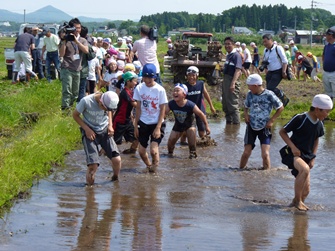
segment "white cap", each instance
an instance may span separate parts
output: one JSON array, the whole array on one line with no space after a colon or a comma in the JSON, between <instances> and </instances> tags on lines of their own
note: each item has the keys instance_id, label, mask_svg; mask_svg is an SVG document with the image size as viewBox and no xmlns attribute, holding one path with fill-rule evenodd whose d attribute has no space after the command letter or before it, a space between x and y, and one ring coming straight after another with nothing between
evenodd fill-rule
<instances>
[{"instance_id":1,"label":"white cap","mask_svg":"<svg viewBox=\"0 0 335 251\"><path fill-rule=\"evenodd\" d=\"M195 66L190 66L187 70L186 74L194 73L198 75L199 73L199 69Z\"/></svg>"},{"instance_id":2,"label":"white cap","mask_svg":"<svg viewBox=\"0 0 335 251\"><path fill-rule=\"evenodd\" d=\"M289 45L285 45L284 48L285 49L289 49Z\"/></svg>"},{"instance_id":3,"label":"white cap","mask_svg":"<svg viewBox=\"0 0 335 251\"><path fill-rule=\"evenodd\" d=\"M255 46L255 44L256 43L252 42L251 41L250 46Z\"/></svg>"},{"instance_id":4,"label":"white cap","mask_svg":"<svg viewBox=\"0 0 335 251\"><path fill-rule=\"evenodd\" d=\"M235 44L236 46L240 46L240 42L237 41Z\"/></svg>"},{"instance_id":5,"label":"white cap","mask_svg":"<svg viewBox=\"0 0 335 251\"><path fill-rule=\"evenodd\" d=\"M123 39L120 37L118 37L117 42L123 42Z\"/></svg>"},{"instance_id":6,"label":"white cap","mask_svg":"<svg viewBox=\"0 0 335 251\"><path fill-rule=\"evenodd\" d=\"M119 101L119 97L118 96L115 92L111 91L106 91L108 92L103 93L100 99L100 100L105 108L108 110L115 110L117 107Z\"/></svg>"},{"instance_id":7,"label":"white cap","mask_svg":"<svg viewBox=\"0 0 335 251\"><path fill-rule=\"evenodd\" d=\"M312 102L312 106L316 108L322 109L326 109L329 110L333 108L333 104L332 100L328 95L324 94L319 94L315 96L314 97Z\"/></svg>"},{"instance_id":8,"label":"white cap","mask_svg":"<svg viewBox=\"0 0 335 251\"><path fill-rule=\"evenodd\" d=\"M289 44L294 44L294 41L292 40L290 40Z\"/></svg>"},{"instance_id":9,"label":"white cap","mask_svg":"<svg viewBox=\"0 0 335 251\"><path fill-rule=\"evenodd\" d=\"M136 69L140 69L142 66L140 62L141 61L133 61L133 65L134 65Z\"/></svg>"},{"instance_id":10,"label":"white cap","mask_svg":"<svg viewBox=\"0 0 335 251\"><path fill-rule=\"evenodd\" d=\"M298 58L298 59L302 59L304 56L303 55L299 55Z\"/></svg>"},{"instance_id":11,"label":"white cap","mask_svg":"<svg viewBox=\"0 0 335 251\"><path fill-rule=\"evenodd\" d=\"M247 85L262 85L262 81L263 81L260 75L258 74L252 74L250 75L249 75L246 81Z\"/></svg>"},{"instance_id":12,"label":"white cap","mask_svg":"<svg viewBox=\"0 0 335 251\"><path fill-rule=\"evenodd\" d=\"M102 41L104 39L101 37L97 37L97 41L98 40Z\"/></svg>"},{"instance_id":13,"label":"white cap","mask_svg":"<svg viewBox=\"0 0 335 251\"><path fill-rule=\"evenodd\" d=\"M183 92L186 96L188 92L188 89L186 85L185 84L177 83L174 88L177 88L183 91Z\"/></svg>"},{"instance_id":14,"label":"white cap","mask_svg":"<svg viewBox=\"0 0 335 251\"><path fill-rule=\"evenodd\" d=\"M169 43L168 46L169 49L172 49L173 48L173 44Z\"/></svg>"}]
</instances>

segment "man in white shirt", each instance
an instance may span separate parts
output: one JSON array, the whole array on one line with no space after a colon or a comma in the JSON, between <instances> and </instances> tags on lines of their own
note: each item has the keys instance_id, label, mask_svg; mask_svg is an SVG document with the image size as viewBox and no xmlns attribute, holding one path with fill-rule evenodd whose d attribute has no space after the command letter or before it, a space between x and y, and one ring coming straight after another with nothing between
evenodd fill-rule
<instances>
[{"instance_id":1,"label":"man in white shirt","mask_svg":"<svg viewBox=\"0 0 335 251\"><path fill-rule=\"evenodd\" d=\"M262 36L263 44L265 47L263 55L262 67L263 66L267 67L266 78L267 89L273 91L282 102L285 107L288 104L289 100L282 90L277 88L277 87L283 78L287 78L286 70L288 65L288 61L285 54L284 49L280 46L274 44L272 34L266 34Z\"/></svg>"},{"instance_id":2,"label":"man in white shirt","mask_svg":"<svg viewBox=\"0 0 335 251\"><path fill-rule=\"evenodd\" d=\"M160 68L159 63L157 57L157 45L155 40L150 40L149 37L150 29L147 25L142 25L140 29L140 33L141 39L135 41L132 50L130 54L130 61L131 63L135 53L137 53L137 57L143 66L149 63L155 65L157 71L156 74L155 82L156 82L161 85L161 81L159 73L160 73Z\"/></svg>"},{"instance_id":3,"label":"man in white shirt","mask_svg":"<svg viewBox=\"0 0 335 251\"><path fill-rule=\"evenodd\" d=\"M45 51L47 51L46 56L46 62L45 64L47 76L47 79L50 83L51 79L51 75L50 70L51 63L54 63L55 68L56 68L59 74L60 70L60 64L58 48L60 41L59 37L54 34L52 34L49 28L45 28L44 30L45 36L43 40L44 44L42 49L42 53L41 57L43 60Z\"/></svg>"}]
</instances>

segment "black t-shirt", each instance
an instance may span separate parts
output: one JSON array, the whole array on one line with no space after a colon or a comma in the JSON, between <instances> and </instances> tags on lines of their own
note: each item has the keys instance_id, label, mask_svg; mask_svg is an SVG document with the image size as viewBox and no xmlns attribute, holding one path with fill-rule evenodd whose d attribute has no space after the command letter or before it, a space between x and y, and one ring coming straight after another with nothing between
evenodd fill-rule
<instances>
[{"instance_id":1,"label":"black t-shirt","mask_svg":"<svg viewBox=\"0 0 335 251\"><path fill-rule=\"evenodd\" d=\"M314 144L316 139L324 135L324 129L323 124L320 120L312 121L307 112L295 115L284 127L284 128L287 133L292 132L290 139L300 151L306 154L310 154L313 153Z\"/></svg>"}]
</instances>

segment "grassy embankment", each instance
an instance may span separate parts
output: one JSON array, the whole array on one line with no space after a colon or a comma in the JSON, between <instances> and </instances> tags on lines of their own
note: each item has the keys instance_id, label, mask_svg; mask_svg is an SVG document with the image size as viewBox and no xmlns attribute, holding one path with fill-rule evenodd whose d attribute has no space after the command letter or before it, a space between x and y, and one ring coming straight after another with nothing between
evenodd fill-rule
<instances>
[{"instance_id":1,"label":"grassy embankment","mask_svg":"<svg viewBox=\"0 0 335 251\"><path fill-rule=\"evenodd\" d=\"M60 110L61 88L61 83L57 80L50 84L45 81L32 82L28 85L20 84L16 85L12 85L10 80L6 79L7 73L4 61L4 48L13 46L14 38L0 38L0 118L0 206L9 205L13 198L22 192L28 191L32 185L34 180L48 175L53 165L62 163L67 152L76 148L80 140L78 128L71 116L63 116ZM282 114L281 118L288 118L297 113L303 111L308 110L313 96L317 93L322 92L322 84L315 84L311 82L306 83L295 81L284 81L281 86L292 100ZM219 100L220 94L220 87L211 85L208 89L211 95L216 109L221 112L221 104ZM163 57L167 49L166 43L162 40L158 45L158 55L161 66L163 62ZM27 118L28 113L39 113L39 118L37 121ZM247 93L247 88L245 84L242 85L242 93ZM168 95L171 90L172 84L166 84L168 91ZM330 115L331 120L335 118L335 114L333 111Z\"/></svg>"},{"instance_id":2,"label":"grassy embankment","mask_svg":"<svg viewBox=\"0 0 335 251\"><path fill-rule=\"evenodd\" d=\"M54 164L62 164L66 152L73 149L78 145L79 135L78 127L70 116L63 116L60 111L61 85L58 80L49 85L46 81L32 82L28 85L21 84L12 85L10 80L6 79L7 74L4 59L4 47L8 47L13 45L13 39L4 39L0 38L0 104L0 165L0 206L9 205L12 199L20 193L28 191L35 179L46 176L49 172Z\"/></svg>"}]
</instances>

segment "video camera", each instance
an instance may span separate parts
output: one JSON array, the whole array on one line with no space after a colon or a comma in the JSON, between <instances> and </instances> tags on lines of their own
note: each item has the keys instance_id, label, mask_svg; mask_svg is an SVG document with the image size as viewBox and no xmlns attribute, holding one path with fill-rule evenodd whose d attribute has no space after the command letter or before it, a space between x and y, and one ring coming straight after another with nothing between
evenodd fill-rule
<instances>
[{"instance_id":1,"label":"video camera","mask_svg":"<svg viewBox=\"0 0 335 251\"><path fill-rule=\"evenodd\" d=\"M152 29L151 27L148 35L148 38L153 41L157 40L155 41L158 42L158 30L156 26L155 25Z\"/></svg>"},{"instance_id":2,"label":"video camera","mask_svg":"<svg viewBox=\"0 0 335 251\"><path fill-rule=\"evenodd\" d=\"M63 40L70 41L74 41L75 39L73 34L75 33L76 29L75 27L67 22L64 22L63 26L60 29L58 33L59 37Z\"/></svg>"}]
</instances>

